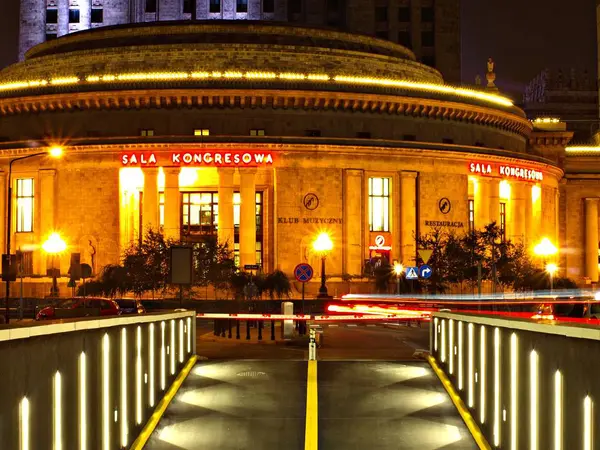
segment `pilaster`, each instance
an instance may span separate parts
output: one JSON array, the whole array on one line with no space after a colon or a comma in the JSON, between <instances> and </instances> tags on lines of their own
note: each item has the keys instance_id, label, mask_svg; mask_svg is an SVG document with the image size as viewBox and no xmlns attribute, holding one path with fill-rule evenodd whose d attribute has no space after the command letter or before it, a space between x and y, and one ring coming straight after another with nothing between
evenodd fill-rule
<instances>
[{"instance_id":1,"label":"pilaster","mask_svg":"<svg viewBox=\"0 0 600 450\"><path fill-rule=\"evenodd\" d=\"M364 233L364 217L363 213L364 199L363 192L364 170L346 169L343 173L343 243L342 248L344 253L343 268L343 272L350 275L360 275L362 271L362 265L364 254L364 243L363 239Z\"/></svg>"},{"instance_id":2,"label":"pilaster","mask_svg":"<svg viewBox=\"0 0 600 450\"><path fill-rule=\"evenodd\" d=\"M598 282L598 245L599 233L598 229L599 225L598 210L599 198L585 198L585 276L589 278L592 282Z\"/></svg>"},{"instance_id":3,"label":"pilaster","mask_svg":"<svg viewBox=\"0 0 600 450\"><path fill-rule=\"evenodd\" d=\"M400 173L401 214L401 263L406 266L415 264L416 259L416 234L417 230L416 191L417 172L412 172L404 171Z\"/></svg>"},{"instance_id":4,"label":"pilaster","mask_svg":"<svg viewBox=\"0 0 600 450\"><path fill-rule=\"evenodd\" d=\"M179 179L180 167L165 167L164 170L165 177L164 200L164 234L166 238L171 238L176 240L180 240L181 226L181 198L179 186Z\"/></svg>"},{"instance_id":5,"label":"pilaster","mask_svg":"<svg viewBox=\"0 0 600 450\"><path fill-rule=\"evenodd\" d=\"M159 226L159 212L158 189L158 173L159 169L155 167L144 168L144 180L143 203L143 209L142 218L143 222L141 226L144 233L148 229L158 230Z\"/></svg>"},{"instance_id":6,"label":"pilaster","mask_svg":"<svg viewBox=\"0 0 600 450\"><path fill-rule=\"evenodd\" d=\"M218 188L218 239L219 243L223 244L227 243L230 251L233 251L234 245L234 229L233 200L234 188L233 183L235 168L218 168L219 183Z\"/></svg>"},{"instance_id":7,"label":"pilaster","mask_svg":"<svg viewBox=\"0 0 600 450\"><path fill-rule=\"evenodd\" d=\"M252 265L256 263L256 201L255 197L256 169L244 168L240 170L240 195L241 199L240 214L240 231L239 235L240 249L240 265L242 269L246 265Z\"/></svg>"}]
</instances>

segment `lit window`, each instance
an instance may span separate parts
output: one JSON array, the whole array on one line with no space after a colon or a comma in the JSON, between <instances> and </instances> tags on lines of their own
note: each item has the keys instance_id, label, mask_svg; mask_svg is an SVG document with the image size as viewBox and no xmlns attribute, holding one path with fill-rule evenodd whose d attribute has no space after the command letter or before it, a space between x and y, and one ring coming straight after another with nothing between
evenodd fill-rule
<instances>
[{"instance_id":1,"label":"lit window","mask_svg":"<svg viewBox=\"0 0 600 450\"><path fill-rule=\"evenodd\" d=\"M505 241L506 239L506 204L505 202L501 202L499 206L500 206L500 212L499 210L500 218L499 216L500 221L500 225L499 223L502 240Z\"/></svg>"},{"instance_id":2,"label":"lit window","mask_svg":"<svg viewBox=\"0 0 600 450\"><path fill-rule=\"evenodd\" d=\"M210 130L208 129L195 129L194 132L194 136L209 136L210 134Z\"/></svg>"},{"instance_id":3,"label":"lit window","mask_svg":"<svg viewBox=\"0 0 600 450\"><path fill-rule=\"evenodd\" d=\"M475 229L475 215L474 200L469 198L468 203L469 223L469 232L473 232Z\"/></svg>"},{"instance_id":4,"label":"lit window","mask_svg":"<svg viewBox=\"0 0 600 450\"><path fill-rule=\"evenodd\" d=\"M263 238L263 192L255 192L256 223L256 264L262 264ZM239 238L241 207L241 197L239 192L234 192L233 202L234 212L234 228L235 232L234 241L234 258L235 262L239 267Z\"/></svg>"},{"instance_id":5,"label":"lit window","mask_svg":"<svg viewBox=\"0 0 600 450\"><path fill-rule=\"evenodd\" d=\"M274 0L263 0L263 12L266 13L273 13L274 11Z\"/></svg>"},{"instance_id":6,"label":"lit window","mask_svg":"<svg viewBox=\"0 0 600 450\"><path fill-rule=\"evenodd\" d=\"M263 129L251 129L250 131L250 135L253 136L265 136L265 130Z\"/></svg>"},{"instance_id":7,"label":"lit window","mask_svg":"<svg viewBox=\"0 0 600 450\"><path fill-rule=\"evenodd\" d=\"M369 223L370 231L386 232L390 231L389 208L390 204L390 178L369 178Z\"/></svg>"},{"instance_id":8,"label":"lit window","mask_svg":"<svg viewBox=\"0 0 600 450\"><path fill-rule=\"evenodd\" d=\"M218 217L218 194L213 192L191 192L182 194L182 222L184 234L213 234L217 231Z\"/></svg>"},{"instance_id":9,"label":"lit window","mask_svg":"<svg viewBox=\"0 0 600 450\"><path fill-rule=\"evenodd\" d=\"M70 9L69 12L69 23L71 24L80 22L80 10L78 9Z\"/></svg>"},{"instance_id":10,"label":"lit window","mask_svg":"<svg viewBox=\"0 0 600 450\"><path fill-rule=\"evenodd\" d=\"M221 1L219 0L210 0L209 8L209 12L212 13L220 13L221 11Z\"/></svg>"},{"instance_id":11,"label":"lit window","mask_svg":"<svg viewBox=\"0 0 600 450\"><path fill-rule=\"evenodd\" d=\"M93 8L91 11L91 23L103 23L103 9L97 8Z\"/></svg>"},{"instance_id":12,"label":"lit window","mask_svg":"<svg viewBox=\"0 0 600 450\"><path fill-rule=\"evenodd\" d=\"M159 192L159 225L162 229L164 226L164 213L165 201L164 192Z\"/></svg>"},{"instance_id":13,"label":"lit window","mask_svg":"<svg viewBox=\"0 0 600 450\"><path fill-rule=\"evenodd\" d=\"M46 24L57 24L58 22L58 13L57 9L48 9L46 12Z\"/></svg>"},{"instance_id":14,"label":"lit window","mask_svg":"<svg viewBox=\"0 0 600 450\"><path fill-rule=\"evenodd\" d=\"M16 232L33 232L34 196L34 181L31 177L27 179L16 179Z\"/></svg>"},{"instance_id":15,"label":"lit window","mask_svg":"<svg viewBox=\"0 0 600 450\"><path fill-rule=\"evenodd\" d=\"M154 130L152 129L144 129L140 131L141 136L148 137L154 136Z\"/></svg>"},{"instance_id":16,"label":"lit window","mask_svg":"<svg viewBox=\"0 0 600 450\"><path fill-rule=\"evenodd\" d=\"M248 0L237 0L236 3L236 12L241 13L247 13L248 11Z\"/></svg>"}]
</instances>

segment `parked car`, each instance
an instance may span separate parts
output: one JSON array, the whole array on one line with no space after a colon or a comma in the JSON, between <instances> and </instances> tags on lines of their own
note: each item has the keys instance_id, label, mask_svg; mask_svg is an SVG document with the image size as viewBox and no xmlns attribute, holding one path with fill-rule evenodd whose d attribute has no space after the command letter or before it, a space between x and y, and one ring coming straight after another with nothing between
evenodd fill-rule
<instances>
[{"instance_id":1,"label":"parked car","mask_svg":"<svg viewBox=\"0 0 600 450\"><path fill-rule=\"evenodd\" d=\"M146 313L146 310L142 304L141 301L133 299L118 299L116 301L120 308L122 314L142 314Z\"/></svg>"},{"instance_id":2,"label":"parked car","mask_svg":"<svg viewBox=\"0 0 600 450\"><path fill-rule=\"evenodd\" d=\"M41 307L36 314L36 320L43 320L82 317L95 316L114 316L122 314L120 308L116 301L104 298L75 297L77 298L60 299L53 304Z\"/></svg>"}]
</instances>

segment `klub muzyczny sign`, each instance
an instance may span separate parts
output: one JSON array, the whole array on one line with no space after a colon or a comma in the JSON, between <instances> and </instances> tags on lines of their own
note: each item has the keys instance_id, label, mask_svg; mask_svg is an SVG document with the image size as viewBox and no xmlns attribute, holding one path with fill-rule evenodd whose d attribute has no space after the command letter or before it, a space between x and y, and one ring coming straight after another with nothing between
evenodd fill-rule
<instances>
[{"instance_id":1,"label":"klub muzyczny sign","mask_svg":"<svg viewBox=\"0 0 600 450\"><path fill-rule=\"evenodd\" d=\"M158 152L145 151L129 152L125 152L121 154L121 162L123 166L130 167L148 167L171 166L200 167L251 167L272 166L274 159L274 154L269 151L231 151L211 150L209 151L180 151Z\"/></svg>"},{"instance_id":2,"label":"klub muzyczny sign","mask_svg":"<svg viewBox=\"0 0 600 450\"><path fill-rule=\"evenodd\" d=\"M541 171L531 168L518 166L507 164L470 162L468 168L470 173L473 174L487 176L498 176L505 179L510 179L534 182L538 182L543 180L543 174Z\"/></svg>"}]
</instances>

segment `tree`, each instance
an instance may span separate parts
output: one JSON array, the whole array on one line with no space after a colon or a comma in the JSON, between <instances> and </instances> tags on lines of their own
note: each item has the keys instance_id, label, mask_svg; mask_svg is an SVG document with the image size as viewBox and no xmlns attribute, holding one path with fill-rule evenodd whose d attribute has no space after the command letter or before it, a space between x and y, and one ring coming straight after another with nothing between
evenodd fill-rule
<instances>
[{"instance_id":1,"label":"tree","mask_svg":"<svg viewBox=\"0 0 600 450\"><path fill-rule=\"evenodd\" d=\"M198 286L205 286L212 285L217 289L227 289L232 286L232 279L237 269L234 261L232 252L229 247L228 243L219 243L216 236L204 236L201 241L194 246L194 284Z\"/></svg>"},{"instance_id":2,"label":"tree","mask_svg":"<svg viewBox=\"0 0 600 450\"><path fill-rule=\"evenodd\" d=\"M273 299L276 297L280 300L284 296L289 297L291 290L291 284L287 276L283 271L279 270L275 270L275 271L267 275L265 279L264 285L265 291L268 291L270 298Z\"/></svg>"}]
</instances>

